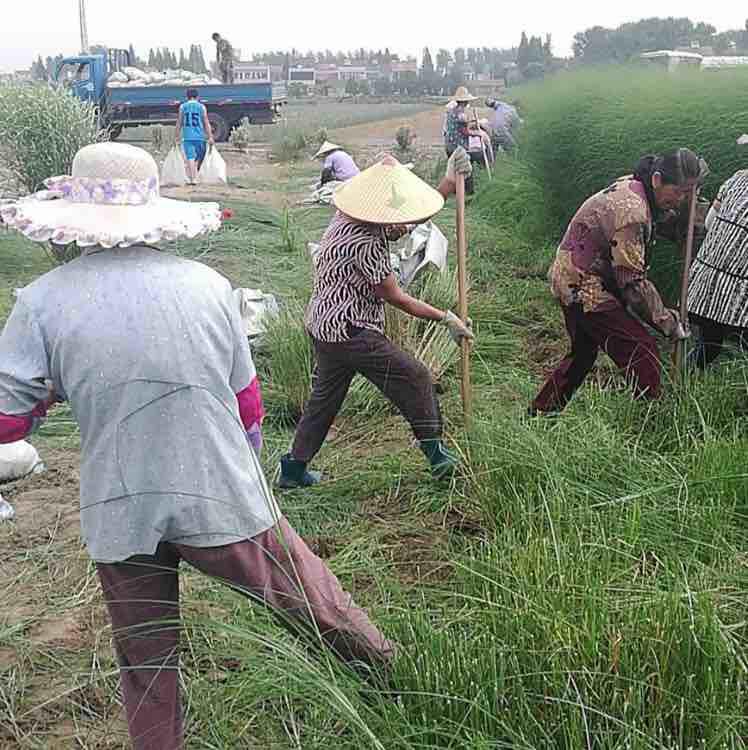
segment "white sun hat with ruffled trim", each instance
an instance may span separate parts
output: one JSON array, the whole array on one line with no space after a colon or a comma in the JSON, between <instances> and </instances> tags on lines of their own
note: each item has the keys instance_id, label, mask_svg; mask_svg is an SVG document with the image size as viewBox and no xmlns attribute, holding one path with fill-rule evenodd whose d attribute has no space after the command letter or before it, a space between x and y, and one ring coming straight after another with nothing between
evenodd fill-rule
<instances>
[{"instance_id":1,"label":"white sun hat with ruffled trim","mask_svg":"<svg viewBox=\"0 0 748 750\"><path fill-rule=\"evenodd\" d=\"M44 183L47 189L0 207L0 217L6 225L34 241L64 245L75 243L82 248L100 246L107 248L132 246L138 244L155 244L180 238L191 238L220 229L222 211L217 203L193 203L162 198L160 194L159 169L153 157L142 149L124 144L102 143L83 147L73 161L72 176L52 177Z\"/></svg>"}]
</instances>

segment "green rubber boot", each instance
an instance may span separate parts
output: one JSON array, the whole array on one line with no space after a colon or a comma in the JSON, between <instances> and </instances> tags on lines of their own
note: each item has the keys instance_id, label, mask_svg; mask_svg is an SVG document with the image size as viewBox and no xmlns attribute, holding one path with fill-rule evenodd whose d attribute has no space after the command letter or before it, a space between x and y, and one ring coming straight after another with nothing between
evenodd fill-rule
<instances>
[{"instance_id":1,"label":"green rubber boot","mask_svg":"<svg viewBox=\"0 0 748 750\"><path fill-rule=\"evenodd\" d=\"M322 476L320 472L313 472L307 471L307 463L293 459L290 453L281 458L280 466L281 470L279 485L280 489L296 489L310 487L318 484L321 480Z\"/></svg>"},{"instance_id":2,"label":"green rubber boot","mask_svg":"<svg viewBox=\"0 0 748 750\"><path fill-rule=\"evenodd\" d=\"M420 441L420 448L426 456L430 463L432 473L435 478L440 480L450 478L453 476L460 463L458 457L447 449L441 440L433 439Z\"/></svg>"}]
</instances>

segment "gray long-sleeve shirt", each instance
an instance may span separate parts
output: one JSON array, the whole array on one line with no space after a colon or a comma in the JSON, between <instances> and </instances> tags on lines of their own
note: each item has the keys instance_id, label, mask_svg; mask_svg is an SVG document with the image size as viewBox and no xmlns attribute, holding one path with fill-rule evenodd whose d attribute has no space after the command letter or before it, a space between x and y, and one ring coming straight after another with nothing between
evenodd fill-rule
<instances>
[{"instance_id":1,"label":"gray long-sleeve shirt","mask_svg":"<svg viewBox=\"0 0 748 750\"><path fill-rule=\"evenodd\" d=\"M196 547L217 547L249 539L272 527L280 515L256 457L247 442L236 396L254 380L254 367L229 282L205 266L145 247L94 251L41 277L21 291L0 340L0 414L27 415L46 395L45 378L52 381L58 395L68 400L81 431L81 533L92 557L99 562L119 562L137 554L153 554L160 542L168 541Z\"/></svg>"}]
</instances>

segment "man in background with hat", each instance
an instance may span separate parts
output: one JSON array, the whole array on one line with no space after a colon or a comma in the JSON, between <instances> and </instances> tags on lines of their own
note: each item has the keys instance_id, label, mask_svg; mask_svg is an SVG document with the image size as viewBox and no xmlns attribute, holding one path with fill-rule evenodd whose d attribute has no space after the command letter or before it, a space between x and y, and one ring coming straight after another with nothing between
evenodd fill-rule
<instances>
[{"instance_id":1,"label":"man in background with hat","mask_svg":"<svg viewBox=\"0 0 748 750\"><path fill-rule=\"evenodd\" d=\"M221 228L219 205L161 199L157 164L147 152L129 145L105 143L85 147L75 157L71 175L49 179L43 192L0 207L4 224L36 242L77 243L83 256L48 273L20 291L0 340L0 444L20 440L33 429L56 398L68 401L81 432L81 533L96 567L111 619L129 728L134 750L180 750L184 747L179 670L180 635L179 566L182 561L281 613L280 623L302 625L316 644L327 644L342 660L374 670L390 661L395 650L280 513L256 456L263 406L252 357L229 282L207 266L160 251L152 245L184 237L192 239Z\"/></svg>"},{"instance_id":2,"label":"man in background with hat","mask_svg":"<svg viewBox=\"0 0 748 750\"><path fill-rule=\"evenodd\" d=\"M385 335L385 304L389 304L414 317L443 324L456 343L473 336L472 330L450 311L439 310L407 294L399 287L390 262L388 243L405 235L408 226L427 221L441 210L446 196L454 193L457 173L469 176L472 168L465 150L458 147L449 160L447 174L436 191L390 156L339 187L332 197L338 211L324 235L314 265L314 287L305 322L314 347L317 368L312 393L297 428L291 452L282 458L280 485L286 489L310 486L320 481L320 474L306 470L310 461L318 453L356 375L362 375L391 400L408 421L437 479L453 475L459 461L442 443L442 421L430 371L412 356L395 346Z\"/></svg>"},{"instance_id":3,"label":"man in background with hat","mask_svg":"<svg viewBox=\"0 0 748 750\"><path fill-rule=\"evenodd\" d=\"M351 156L347 153L339 146L326 140L316 154L314 158L323 160L323 165L320 180L320 187L331 182L346 182L359 174L360 170Z\"/></svg>"}]
</instances>

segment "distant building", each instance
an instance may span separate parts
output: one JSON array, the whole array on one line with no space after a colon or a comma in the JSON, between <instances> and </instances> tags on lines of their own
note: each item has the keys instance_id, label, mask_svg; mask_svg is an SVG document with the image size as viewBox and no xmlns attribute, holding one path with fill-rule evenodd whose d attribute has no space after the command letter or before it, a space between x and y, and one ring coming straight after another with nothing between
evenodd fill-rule
<instances>
[{"instance_id":1,"label":"distant building","mask_svg":"<svg viewBox=\"0 0 748 750\"><path fill-rule=\"evenodd\" d=\"M389 80L394 84L417 80L418 78L418 64L416 60L408 60L410 61L399 62L399 61L390 63L389 67L388 76Z\"/></svg>"},{"instance_id":2,"label":"distant building","mask_svg":"<svg viewBox=\"0 0 748 750\"><path fill-rule=\"evenodd\" d=\"M362 81L367 79L367 70L366 66L344 65L337 68L338 76L338 80L347 82L348 81Z\"/></svg>"},{"instance_id":3,"label":"distant building","mask_svg":"<svg viewBox=\"0 0 748 750\"><path fill-rule=\"evenodd\" d=\"M282 66L274 65L259 65L255 63L240 62L235 63L234 72L236 82L244 83L255 82L279 82L284 80L283 71Z\"/></svg>"},{"instance_id":4,"label":"distant building","mask_svg":"<svg viewBox=\"0 0 748 750\"><path fill-rule=\"evenodd\" d=\"M682 66L700 66L704 57L699 53L673 50L662 50L642 54L641 59L647 62L660 65L670 71L674 71Z\"/></svg>"},{"instance_id":5,"label":"distant building","mask_svg":"<svg viewBox=\"0 0 748 750\"><path fill-rule=\"evenodd\" d=\"M702 70L709 71L716 71L748 66L748 56L705 56L702 61L701 66Z\"/></svg>"}]
</instances>

